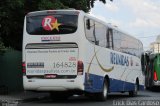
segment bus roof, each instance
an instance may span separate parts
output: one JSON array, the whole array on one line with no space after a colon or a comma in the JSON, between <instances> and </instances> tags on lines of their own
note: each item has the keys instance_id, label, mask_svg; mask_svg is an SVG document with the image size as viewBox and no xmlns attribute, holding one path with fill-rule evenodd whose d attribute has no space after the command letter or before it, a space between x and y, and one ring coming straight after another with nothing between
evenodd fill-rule
<instances>
[{"instance_id":1,"label":"bus roof","mask_svg":"<svg viewBox=\"0 0 160 106\"><path fill-rule=\"evenodd\" d=\"M25 16L32 16L41 15L54 14L52 13L57 14L67 14L74 15L75 14L76 15L80 13L80 12L84 12L83 11L71 9L62 9L60 10L50 10L36 11L30 12Z\"/></svg>"},{"instance_id":2,"label":"bus roof","mask_svg":"<svg viewBox=\"0 0 160 106\"><path fill-rule=\"evenodd\" d=\"M133 36L132 36L129 34L123 31L117 27L116 27L111 24L99 19L99 18L92 16L89 14L85 14L85 12L81 10L69 9L61 9L59 10L48 10L38 11L30 12L26 15L27 17L30 16L45 15L50 14L54 14L52 13L57 14L67 14L74 15L75 14L76 15L81 13L82 14L85 16L86 16L97 21L98 22L99 22L109 27L110 28L114 29L125 34L133 39L137 40L137 41L143 45L141 41Z\"/></svg>"}]
</instances>

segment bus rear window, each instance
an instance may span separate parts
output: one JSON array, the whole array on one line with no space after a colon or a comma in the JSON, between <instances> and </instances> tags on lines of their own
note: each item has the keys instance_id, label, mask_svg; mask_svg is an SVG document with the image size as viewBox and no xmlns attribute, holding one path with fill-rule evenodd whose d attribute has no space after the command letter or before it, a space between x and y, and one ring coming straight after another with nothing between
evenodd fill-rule
<instances>
[{"instance_id":1,"label":"bus rear window","mask_svg":"<svg viewBox=\"0 0 160 106\"><path fill-rule=\"evenodd\" d=\"M78 15L68 15L56 14L54 15L45 15L33 16L29 16L27 17L26 28L27 32L32 35L46 35L63 34L67 34L74 33L77 29Z\"/></svg>"}]
</instances>

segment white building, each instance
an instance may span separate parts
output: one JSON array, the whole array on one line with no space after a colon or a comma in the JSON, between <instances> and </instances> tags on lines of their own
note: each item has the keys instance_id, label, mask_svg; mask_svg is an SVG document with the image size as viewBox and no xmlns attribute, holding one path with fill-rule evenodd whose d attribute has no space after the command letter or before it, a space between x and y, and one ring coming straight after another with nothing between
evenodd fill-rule
<instances>
[{"instance_id":1,"label":"white building","mask_svg":"<svg viewBox=\"0 0 160 106\"><path fill-rule=\"evenodd\" d=\"M160 53L160 34L158 37L157 35L156 41L150 44L150 50L154 53Z\"/></svg>"}]
</instances>

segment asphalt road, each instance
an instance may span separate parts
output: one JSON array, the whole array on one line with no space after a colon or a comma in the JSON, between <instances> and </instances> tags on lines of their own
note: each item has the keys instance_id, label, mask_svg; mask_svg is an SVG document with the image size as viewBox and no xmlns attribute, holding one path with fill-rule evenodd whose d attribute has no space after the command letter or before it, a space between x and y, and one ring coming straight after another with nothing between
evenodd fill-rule
<instances>
[{"instance_id":1,"label":"asphalt road","mask_svg":"<svg viewBox=\"0 0 160 106\"><path fill-rule=\"evenodd\" d=\"M138 96L136 97L130 97L129 98L128 93L115 93L109 94L107 101L103 102L95 101L83 96L73 96L68 99L69 100L61 101L52 101L52 99L48 96L47 96L40 98L32 98L23 102L19 103L18 106L160 106L160 90L152 91L144 90L146 91L139 91Z\"/></svg>"}]
</instances>

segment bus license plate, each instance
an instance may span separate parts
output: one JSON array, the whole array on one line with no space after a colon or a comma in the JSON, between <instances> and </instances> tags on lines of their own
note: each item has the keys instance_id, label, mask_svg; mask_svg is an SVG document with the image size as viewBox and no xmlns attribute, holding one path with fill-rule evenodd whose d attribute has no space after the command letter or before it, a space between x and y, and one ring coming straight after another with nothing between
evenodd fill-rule
<instances>
[{"instance_id":1,"label":"bus license plate","mask_svg":"<svg viewBox=\"0 0 160 106\"><path fill-rule=\"evenodd\" d=\"M47 79L51 79L56 78L57 75L55 74L46 74L45 77Z\"/></svg>"}]
</instances>

